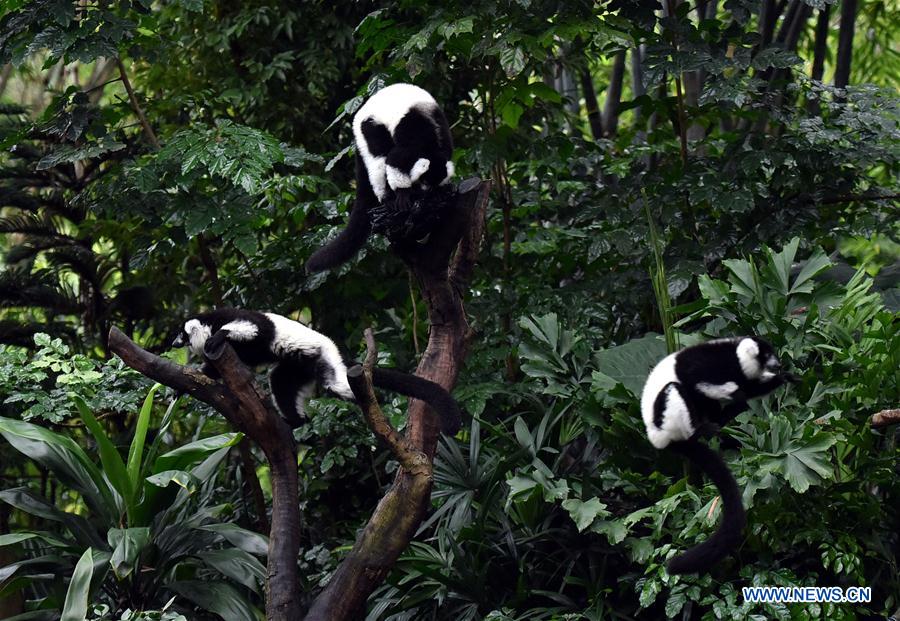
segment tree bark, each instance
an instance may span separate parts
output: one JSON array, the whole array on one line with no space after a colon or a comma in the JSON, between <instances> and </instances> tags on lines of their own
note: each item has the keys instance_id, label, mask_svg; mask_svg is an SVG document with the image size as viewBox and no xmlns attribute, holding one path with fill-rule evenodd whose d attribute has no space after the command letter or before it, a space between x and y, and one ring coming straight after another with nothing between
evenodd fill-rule
<instances>
[{"instance_id":1,"label":"tree bark","mask_svg":"<svg viewBox=\"0 0 900 621\"><path fill-rule=\"evenodd\" d=\"M827 37L829 29L829 25L831 5L826 4L819 12L815 30L814 55L811 73L811 79L821 81L824 73L825 56L827 52Z\"/></svg>"},{"instance_id":2,"label":"tree bark","mask_svg":"<svg viewBox=\"0 0 900 621\"><path fill-rule=\"evenodd\" d=\"M646 94L646 90L643 83L642 58L643 60L643 45L636 45L631 52L631 67L632 89L633 97L636 99ZM641 118L645 116L642 108L639 106L634 109L635 118L634 116L635 125L639 127L639 135L643 136L645 133L640 125Z\"/></svg>"},{"instance_id":3,"label":"tree bark","mask_svg":"<svg viewBox=\"0 0 900 621\"><path fill-rule=\"evenodd\" d=\"M297 558L300 543L298 479L295 448L290 428L278 414L267 407L260 393L253 383L253 375L240 361L227 341L218 350L205 352L205 357L222 376L222 383L213 380L197 370L179 365L143 350L114 326L109 333L109 348L130 367L156 381L188 394L212 406L239 430L259 444L270 464L273 500L266 581L266 616L268 621L293 621L299 618Z\"/></svg>"},{"instance_id":4,"label":"tree bark","mask_svg":"<svg viewBox=\"0 0 900 621\"><path fill-rule=\"evenodd\" d=\"M414 535L429 503L432 485L431 465L440 433L437 418L420 400L410 400L406 435L386 441L401 444L413 454L425 456L425 463L400 468L391 488L379 503L348 556L342 562L323 591L313 603L306 617L306 621L335 621L361 618L367 598L384 579ZM411 269L420 287L427 307L430 324L429 341L416 372L418 376L430 379L450 391L455 384L471 338L461 296L468 287L484 230L484 222L490 183L471 180L461 183L457 204L446 225L434 233L426 246L395 249ZM363 403L368 416L372 415L371 404ZM356 370L352 375L355 382L359 376Z\"/></svg>"},{"instance_id":5,"label":"tree bark","mask_svg":"<svg viewBox=\"0 0 900 621\"><path fill-rule=\"evenodd\" d=\"M619 109L621 98L625 68L626 52L624 49L615 54L612 70L604 104L602 123L605 137L614 137L617 132Z\"/></svg>"},{"instance_id":6,"label":"tree bark","mask_svg":"<svg viewBox=\"0 0 900 621\"><path fill-rule=\"evenodd\" d=\"M588 68L584 68L580 74L580 80L586 108L589 123L594 140L600 140L603 136L603 125L596 93L592 77Z\"/></svg>"},{"instance_id":7,"label":"tree bark","mask_svg":"<svg viewBox=\"0 0 900 621\"><path fill-rule=\"evenodd\" d=\"M852 51L858 0L843 0L841 8L840 24L838 38L838 47L835 66L834 87L845 88L849 83L852 59Z\"/></svg>"},{"instance_id":8,"label":"tree bark","mask_svg":"<svg viewBox=\"0 0 900 621\"><path fill-rule=\"evenodd\" d=\"M889 410L884 410L877 413L872 416L870 423L873 428L881 428L896 424L900 424L900 409L887 409Z\"/></svg>"}]
</instances>

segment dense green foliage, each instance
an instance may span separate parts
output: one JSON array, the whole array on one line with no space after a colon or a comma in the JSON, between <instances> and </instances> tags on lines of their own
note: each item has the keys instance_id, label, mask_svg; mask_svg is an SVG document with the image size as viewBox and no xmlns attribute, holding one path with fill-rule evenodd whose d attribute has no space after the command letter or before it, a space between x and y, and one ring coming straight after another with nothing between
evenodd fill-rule
<instances>
[{"instance_id":1,"label":"dense green foliage","mask_svg":"<svg viewBox=\"0 0 900 621\"><path fill-rule=\"evenodd\" d=\"M181 316L223 303L299 316L356 353L364 326L374 326L385 363L412 368L425 338L424 304L382 239L334 273L309 276L301 268L309 254L342 225L353 196L349 119L368 94L386 83L411 80L433 92L451 120L458 172L494 181L487 235L467 307L476 338L455 394L471 418L466 430L439 445L433 506L416 539L369 603L369 619L851 619L892 612L900 603L900 492L896 429L871 430L868 417L900 401L900 226L897 219L900 57L892 46L900 16L896 0L860 2L850 52L836 41L851 20L841 6L813 1L583 2L281 2L0 0L0 246L0 478L0 605L36 618L149 619L250 619L262 608L260 513L247 475L258 475L266 498L268 471L239 457L226 424L197 403L146 397L150 385L107 355L106 333L115 324L152 351L165 349ZM743 489L750 524L739 552L705 577L668 577L664 560L712 531L719 517L714 487L644 440L636 399L649 367L672 347L715 336L753 333L769 339L804 380L755 404L726 431L741 447L725 456ZM310 602L351 544L396 468L348 404L315 399L310 424L298 432L302 522L302 600ZM742 601L741 585L871 585L871 605L751 605ZM402 426L399 399L386 410Z\"/></svg>"}]
</instances>

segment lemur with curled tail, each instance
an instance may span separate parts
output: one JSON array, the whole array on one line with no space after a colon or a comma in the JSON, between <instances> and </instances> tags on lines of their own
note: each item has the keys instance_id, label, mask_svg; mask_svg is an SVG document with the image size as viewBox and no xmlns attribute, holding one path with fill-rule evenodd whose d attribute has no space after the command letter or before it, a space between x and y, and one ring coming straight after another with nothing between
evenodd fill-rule
<instances>
[{"instance_id":1,"label":"lemur with curled tail","mask_svg":"<svg viewBox=\"0 0 900 621\"><path fill-rule=\"evenodd\" d=\"M356 402L347 379L347 365L334 342L326 336L298 322L280 315L249 310L224 308L193 316L184 322L181 330L173 343L174 347L188 346L193 353L202 357L205 347L215 347L217 342L226 341L233 347L239 359L248 366L274 365L269 377L271 391L278 410L292 427L298 427L304 422L306 401L314 395L317 385L339 398ZM450 394L436 383L394 370L375 367L372 380L374 386L425 401L439 415L443 432L451 436L459 430L461 422L460 408ZM206 362L201 370L212 378L218 375L212 365Z\"/></svg>"},{"instance_id":2,"label":"lemur with curled tail","mask_svg":"<svg viewBox=\"0 0 900 621\"><path fill-rule=\"evenodd\" d=\"M720 528L702 543L671 559L666 567L671 574L705 572L739 544L746 517L737 483L719 454L701 442L701 438L715 436L722 426L747 409L749 399L766 395L788 381L797 381L793 375L783 372L774 348L758 336L715 340L685 348L666 357L654 367L647 379L641 396L641 409L649 440L656 448L673 450L685 456L707 474L717 487L722 500L723 514Z\"/></svg>"},{"instance_id":3,"label":"lemur with curled tail","mask_svg":"<svg viewBox=\"0 0 900 621\"><path fill-rule=\"evenodd\" d=\"M448 183L455 173L452 157L453 145L448 122L441 108L428 92L416 85L400 83L385 87L374 94L356 112L353 119L353 132L356 151L356 196L347 225L340 233L312 255L305 265L309 271L316 272L333 268L349 260L362 248L372 231L372 212L374 208L390 200L402 207L408 204L411 191L428 191Z\"/></svg>"}]
</instances>

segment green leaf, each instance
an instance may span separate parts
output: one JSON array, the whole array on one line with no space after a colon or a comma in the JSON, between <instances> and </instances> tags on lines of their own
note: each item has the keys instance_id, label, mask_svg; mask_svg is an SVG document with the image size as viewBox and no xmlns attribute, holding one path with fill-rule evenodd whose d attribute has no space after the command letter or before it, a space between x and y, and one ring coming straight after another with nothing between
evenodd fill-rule
<instances>
[{"instance_id":1,"label":"green leaf","mask_svg":"<svg viewBox=\"0 0 900 621\"><path fill-rule=\"evenodd\" d=\"M132 442L129 449L129 453L127 463L127 471L132 490L137 490L141 473L141 468L144 446L149 426L154 396L161 385L157 383L148 391L139 413Z\"/></svg>"},{"instance_id":2,"label":"green leaf","mask_svg":"<svg viewBox=\"0 0 900 621\"><path fill-rule=\"evenodd\" d=\"M243 435L239 433L226 433L196 441L159 456L153 465L152 472L156 474L170 470L184 470L202 460L208 455L226 447L231 447L235 445L242 439Z\"/></svg>"},{"instance_id":3,"label":"green leaf","mask_svg":"<svg viewBox=\"0 0 900 621\"><path fill-rule=\"evenodd\" d=\"M129 576L134 570L140 554L149 541L150 533L149 527L136 527L124 529L113 528L108 531L107 536L109 545L114 549L109 562L116 577L121 580Z\"/></svg>"},{"instance_id":4,"label":"green leaf","mask_svg":"<svg viewBox=\"0 0 900 621\"><path fill-rule=\"evenodd\" d=\"M666 343L652 332L640 338L633 339L625 344L600 351L595 354L595 360L598 371L620 383L636 397L639 397L647 377L652 369L667 354Z\"/></svg>"},{"instance_id":5,"label":"green leaf","mask_svg":"<svg viewBox=\"0 0 900 621\"><path fill-rule=\"evenodd\" d=\"M227 523L221 523L219 524L211 524L198 527L202 530L215 533L223 537L230 543L240 549L254 555L263 557L267 556L269 542L267 537L258 533L241 528L233 524Z\"/></svg>"},{"instance_id":6,"label":"green leaf","mask_svg":"<svg viewBox=\"0 0 900 621\"><path fill-rule=\"evenodd\" d=\"M229 549L216 550L198 553L198 557L211 567L230 578L259 594L266 578L266 568L252 555L242 550L233 548Z\"/></svg>"},{"instance_id":7,"label":"green leaf","mask_svg":"<svg viewBox=\"0 0 900 621\"><path fill-rule=\"evenodd\" d=\"M169 583L168 588L174 591L208 611L220 616L226 621L257 621L257 613L248 601L232 586L224 582L208 581L195 581L181 581Z\"/></svg>"},{"instance_id":8,"label":"green leaf","mask_svg":"<svg viewBox=\"0 0 900 621\"><path fill-rule=\"evenodd\" d=\"M192 494L198 487L200 482L197 477L188 472L179 470L169 470L147 477L145 480L153 486L164 488L173 483L186 490Z\"/></svg>"},{"instance_id":9,"label":"green leaf","mask_svg":"<svg viewBox=\"0 0 900 621\"><path fill-rule=\"evenodd\" d=\"M0 417L0 432L14 448L54 472L62 482L81 492L90 507L97 514L113 522L121 510L100 471L79 446L71 439L30 423Z\"/></svg>"},{"instance_id":10,"label":"green leaf","mask_svg":"<svg viewBox=\"0 0 900 621\"><path fill-rule=\"evenodd\" d=\"M606 511L606 505L595 497L593 497L587 501L583 501L576 499L570 499L563 501L562 506L569 514L575 523L579 533L592 524L595 518L608 516L610 512Z\"/></svg>"},{"instance_id":11,"label":"green leaf","mask_svg":"<svg viewBox=\"0 0 900 621\"><path fill-rule=\"evenodd\" d=\"M812 284L810 280L819 274L828 269L833 265L831 261L824 252L821 247L816 247L813 251L811 256L806 260L801 270L792 283L789 294L808 293L812 291Z\"/></svg>"},{"instance_id":12,"label":"green leaf","mask_svg":"<svg viewBox=\"0 0 900 621\"><path fill-rule=\"evenodd\" d=\"M90 586L94 565L92 550L89 546L84 552L77 563L69 584L61 616L59 621L83 621L87 618Z\"/></svg>"},{"instance_id":13,"label":"green leaf","mask_svg":"<svg viewBox=\"0 0 900 621\"><path fill-rule=\"evenodd\" d=\"M500 53L500 63L507 77L511 79L519 75L524 69L526 65L526 57L524 51L517 46L505 46Z\"/></svg>"},{"instance_id":14,"label":"green leaf","mask_svg":"<svg viewBox=\"0 0 900 621\"><path fill-rule=\"evenodd\" d=\"M612 545L617 545L622 542L627 534L627 528L623 520L600 520L592 524L591 529L594 532L606 535L608 542Z\"/></svg>"},{"instance_id":15,"label":"green leaf","mask_svg":"<svg viewBox=\"0 0 900 621\"><path fill-rule=\"evenodd\" d=\"M34 539L39 539L50 545L57 547L65 547L70 545L50 534L34 532L18 532L4 535L0 535L0 547L17 544L23 541Z\"/></svg>"},{"instance_id":16,"label":"green leaf","mask_svg":"<svg viewBox=\"0 0 900 621\"><path fill-rule=\"evenodd\" d=\"M124 500L129 514L132 515L134 498L133 487L130 481L123 461L118 451L109 439L81 396L71 396L80 414L82 420L97 442L100 458L105 472L110 482Z\"/></svg>"}]
</instances>

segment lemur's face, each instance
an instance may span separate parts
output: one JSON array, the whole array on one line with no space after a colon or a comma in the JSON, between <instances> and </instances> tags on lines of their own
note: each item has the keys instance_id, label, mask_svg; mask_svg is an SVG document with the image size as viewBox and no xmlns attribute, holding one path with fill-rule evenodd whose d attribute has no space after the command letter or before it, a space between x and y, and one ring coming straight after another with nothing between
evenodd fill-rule
<instances>
[{"instance_id":1,"label":"lemur's face","mask_svg":"<svg viewBox=\"0 0 900 621\"><path fill-rule=\"evenodd\" d=\"M753 337L742 339L737 346L738 359L744 374L748 379L764 383L770 381L780 375L781 365L773 347L765 340Z\"/></svg>"},{"instance_id":2,"label":"lemur's face","mask_svg":"<svg viewBox=\"0 0 900 621\"><path fill-rule=\"evenodd\" d=\"M182 347L187 345L196 355L203 351L204 344L211 334L211 328L204 324L194 317L185 322L180 333L177 335L172 344L173 347Z\"/></svg>"}]
</instances>

